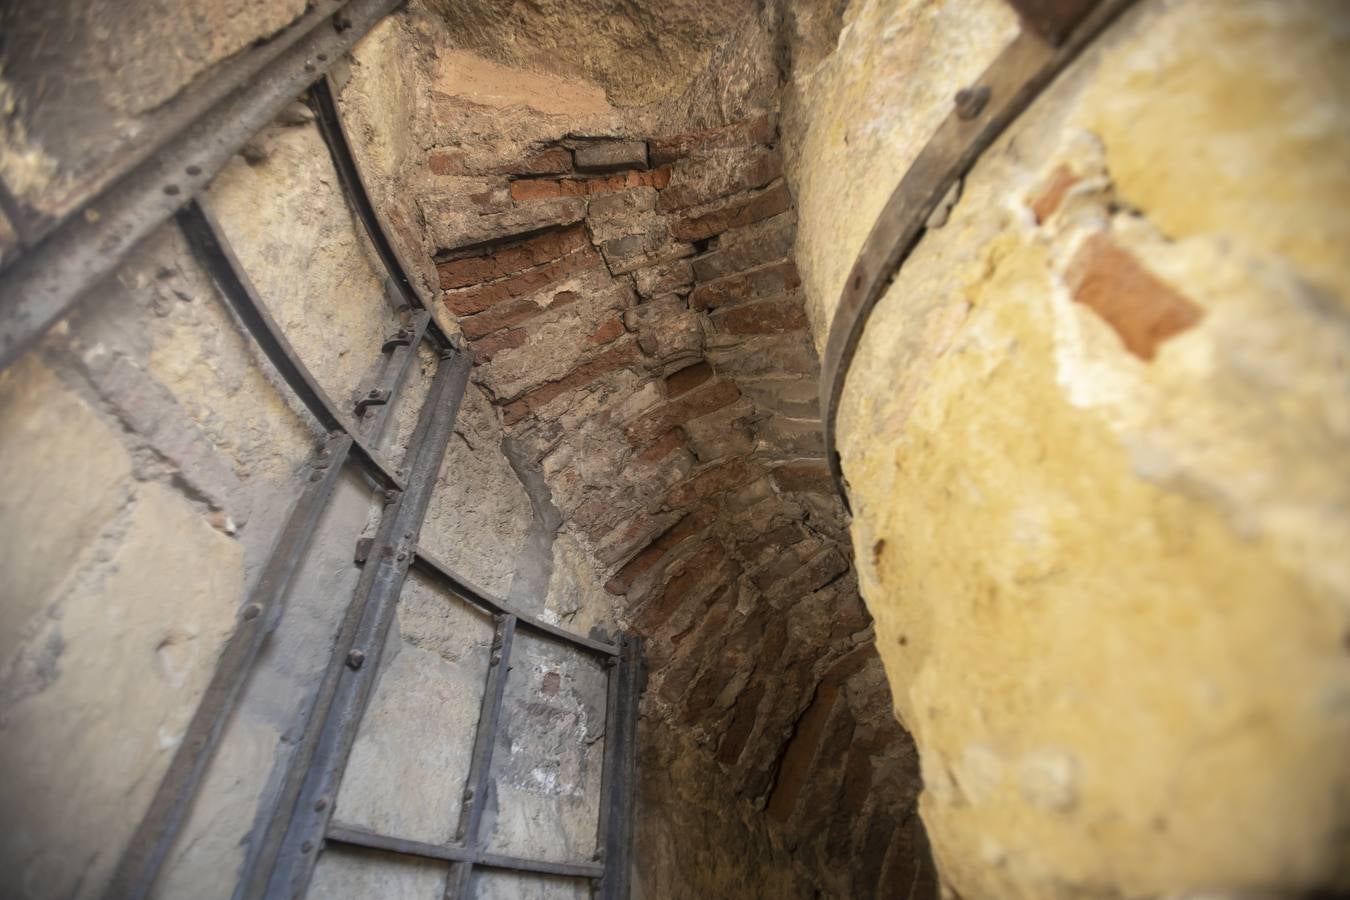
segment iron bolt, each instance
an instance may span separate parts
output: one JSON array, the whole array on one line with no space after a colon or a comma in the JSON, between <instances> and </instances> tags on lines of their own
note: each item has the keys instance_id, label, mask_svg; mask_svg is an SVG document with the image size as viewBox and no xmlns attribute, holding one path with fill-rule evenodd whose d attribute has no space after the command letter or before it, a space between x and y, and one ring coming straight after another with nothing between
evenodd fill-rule
<instances>
[{"instance_id":1,"label":"iron bolt","mask_svg":"<svg viewBox=\"0 0 1350 900\"><path fill-rule=\"evenodd\" d=\"M347 656L347 666L353 670L359 670L363 665L365 658L365 653L358 649L352 649Z\"/></svg>"},{"instance_id":2,"label":"iron bolt","mask_svg":"<svg viewBox=\"0 0 1350 900\"><path fill-rule=\"evenodd\" d=\"M605 668L613 668L617 663L616 657L611 656L607 656L604 661Z\"/></svg>"},{"instance_id":3,"label":"iron bolt","mask_svg":"<svg viewBox=\"0 0 1350 900\"><path fill-rule=\"evenodd\" d=\"M307 840L302 843L301 848L301 853L308 853L312 851L314 847L314 842Z\"/></svg>"},{"instance_id":4,"label":"iron bolt","mask_svg":"<svg viewBox=\"0 0 1350 900\"><path fill-rule=\"evenodd\" d=\"M593 852L592 859L596 861L600 861L604 859L605 851L603 847L597 847Z\"/></svg>"},{"instance_id":5,"label":"iron bolt","mask_svg":"<svg viewBox=\"0 0 1350 900\"><path fill-rule=\"evenodd\" d=\"M408 552L405 550L400 550L397 554L396 559L401 562L407 560L408 556Z\"/></svg>"},{"instance_id":6,"label":"iron bolt","mask_svg":"<svg viewBox=\"0 0 1350 900\"><path fill-rule=\"evenodd\" d=\"M464 800L467 802L472 800L474 796L474 788L471 786L465 788L464 793Z\"/></svg>"},{"instance_id":7,"label":"iron bolt","mask_svg":"<svg viewBox=\"0 0 1350 900\"><path fill-rule=\"evenodd\" d=\"M380 391L377 389L371 389L367 396L373 399L380 397Z\"/></svg>"},{"instance_id":8,"label":"iron bolt","mask_svg":"<svg viewBox=\"0 0 1350 900\"><path fill-rule=\"evenodd\" d=\"M314 803L314 810L321 812L327 808L328 804L328 797L321 797Z\"/></svg>"},{"instance_id":9,"label":"iron bolt","mask_svg":"<svg viewBox=\"0 0 1350 900\"><path fill-rule=\"evenodd\" d=\"M250 603L242 610L242 616L244 620L251 620L255 618L261 613L262 609L261 605L257 603Z\"/></svg>"},{"instance_id":10,"label":"iron bolt","mask_svg":"<svg viewBox=\"0 0 1350 900\"><path fill-rule=\"evenodd\" d=\"M501 663L501 657L500 653L493 653L491 659L491 664L495 666Z\"/></svg>"},{"instance_id":11,"label":"iron bolt","mask_svg":"<svg viewBox=\"0 0 1350 900\"><path fill-rule=\"evenodd\" d=\"M991 96L990 88L985 85L961 89L955 96L956 111L959 118L963 120L969 120L978 116L984 109Z\"/></svg>"}]
</instances>

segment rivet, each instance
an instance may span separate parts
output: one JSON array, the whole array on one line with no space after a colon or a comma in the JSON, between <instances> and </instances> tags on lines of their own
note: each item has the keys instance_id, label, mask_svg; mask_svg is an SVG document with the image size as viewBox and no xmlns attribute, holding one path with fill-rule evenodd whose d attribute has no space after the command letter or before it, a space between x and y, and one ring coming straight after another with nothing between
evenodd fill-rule
<instances>
[{"instance_id":1,"label":"rivet","mask_svg":"<svg viewBox=\"0 0 1350 900\"><path fill-rule=\"evenodd\" d=\"M314 847L314 842L307 840L302 843L301 848L301 853L308 853L312 851Z\"/></svg>"},{"instance_id":2,"label":"rivet","mask_svg":"<svg viewBox=\"0 0 1350 900\"><path fill-rule=\"evenodd\" d=\"M471 786L465 788L464 795L463 794L465 802L473 800L474 795L474 788Z\"/></svg>"},{"instance_id":3,"label":"rivet","mask_svg":"<svg viewBox=\"0 0 1350 900\"><path fill-rule=\"evenodd\" d=\"M397 554L396 559L401 562L408 559L408 552L405 550L400 550Z\"/></svg>"},{"instance_id":4,"label":"rivet","mask_svg":"<svg viewBox=\"0 0 1350 900\"><path fill-rule=\"evenodd\" d=\"M500 664L501 659L501 655L498 653L494 653L491 658L491 664L495 666L496 665Z\"/></svg>"},{"instance_id":5,"label":"rivet","mask_svg":"<svg viewBox=\"0 0 1350 900\"><path fill-rule=\"evenodd\" d=\"M958 91L955 98L956 110L958 117L963 120L969 120L978 116L984 109L991 96L990 88L986 86L976 86Z\"/></svg>"},{"instance_id":6,"label":"rivet","mask_svg":"<svg viewBox=\"0 0 1350 900\"><path fill-rule=\"evenodd\" d=\"M311 72L315 71L315 64L311 61L306 61L304 65L304 70L307 72Z\"/></svg>"},{"instance_id":7,"label":"rivet","mask_svg":"<svg viewBox=\"0 0 1350 900\"><path fill-rule=\"evenodd\" d=\"M243 609L242 616L245 620L251 620L255 618L261 613L262 609L261 605L257 603L250 603Z\"/></svg>"},{"instance_id":8,"label":"rivet","mask_svg":"<svg viewBox=\"0 0 1350 900\"><path fill-rule=\"evenodd\" d=\"M321 797L314 803L314 809L321 812L327 808L328 804L328 799L325 797Z\"/></svg>"},{"instance_id":9,"label":"rivet","mask_svg":"<svg viewBox=\"0 0 1350 900\"><path fill-rule=\"evenodd\" d=\"M319 61L325 61L329 58L326 53L318 53L316 56Z\"/></svg>"},{"instance_id":10,"label":"rivet","mask_svg":"<svg viewBox=\"0 0 1350 900\"><path fill-rule=\"evenodd\" d=\"M347 666L353 670L359 670L363 665L365 658L365 653L358 649L352 649L347 656Z\"/></svg>"},{"instance_id":11,"label":"rivet","mask_svg":"<svg viewBox=\"0 0 1350 900\"><path fill-rule=\"evenodd\" d=\"M312 482L320 481L324 477L324 473L322 469L316 469L310 473L309 480Z\"/></svg>"},{"instance_id":12,"label":"rivet","mask_svg":"<svg viewBox=\"0 0 1350 900\"><path fill-rule=\"evenodd\" d=\"M185 170L186 174L193 177L198 176L202 173L202 169L197 165L194 164L186 166Z\"/></svg>"},{"instance_id":13,"label":"rivet","mask_svg":"<svg viewBox=\"0 0 1350 900\"><path fill-rule=\"evenodd\" d=\"M163 187L163 191L166 195L173 196L178 195L180 191L179 187L175 184L168 184Z\"/></svg>"},{"instance_id":14,"label":"rivet","mask_svg":"<svg viewBox=\"0 0 1350 900\"><path fill-rule=\"evenodd\" d=\"M374 398L378 398L380 395L380 391L377 389L371 389L368 393L367 397Z\"/></svg>"}]
</instances>

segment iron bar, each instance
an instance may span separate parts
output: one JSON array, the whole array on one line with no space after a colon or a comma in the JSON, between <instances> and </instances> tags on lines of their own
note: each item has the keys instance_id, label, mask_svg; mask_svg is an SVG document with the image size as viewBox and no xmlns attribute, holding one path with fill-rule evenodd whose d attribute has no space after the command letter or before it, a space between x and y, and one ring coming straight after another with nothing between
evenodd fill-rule
<instances>
[{"instance_id":1,"label":"iron bar","mask_svg":"<svg viewBox=\"0 0 1350 900\"><path fill-rule=\"evenodd\" d=\"M602 873L602 865L585 862L555 862L481 852L476 853L470 848L429 843L379 834L357 827L335 822L329 826L327 840L336 843L452 863L471 862L477 867L581 878L598 878Z\"/></svg>"},{"instance_id":2,"label":"iron bar","mask_svg":"<svg viewBox=\"0 0 1350 900\"><path fill-rule=\"evenodd\" d=\"M605 813L604 872L599 885L598 895L601 900L629 900L631 874L632 818L634 800L636 736L639 716L639 704L642 687L641 666L641 638L625 634L620 640L622 653L615 670L611 670L611 678L618 678L616 705L619 716L613 725L607 724L606 757L613 751L614 762L606 767L612 779L610 786L602 791L602 797L610 806ZM612 727L614 731L612 739L608 733Z\"/></svg>"},{"instance_id":3,"label":"iron bar","mask_svg":"<svg viewBox=\"0 0 1350 900\"><path fill-rule=\"evenodd\" d=\"M597 820L596 840L593 858L603 864L605 860L611 804L610 797L614 791L617 774L617 744L620 722L619 687L621 678L618 666L620 657L610 657L605 660L606 670L606 693L605 732L603 750L600 796ZM625 638L621 634L619 640L621 647Z\"/></svg>"},{"instance_id":4,"label":"iron bar","mask_svg":"<svg viewBox=\"0 0 1350 900\"><path fill-rule=\"evenodd\" d=\"M424 549L418 547L415 563L419 569L441 583L456 595L492 613L510 615L516 618L520 627L533 632L594 653L612 656L619 652L619 648L612 644L575 634L557 626L548 623L515 608L471 583L464 577L454 572Z\"/></svg>"},{"instance_id":5,"label":"iron bar","mask_svg":"<svg viewBox=\"0 0 1350 900\"><path fill-rule=\"evenodd\" d=\"M847 508L849 501L836 444L838 406L850 365L870 314L922 236L927 219L955 184L969 171L981 155L1075 57L1134 0L1093 0L1095 6L1057 47L1032 28L1024 28L983 73L976 84L958 93L958 103L917 156L878 216L846 280L830 328L821 367L821 404L827 458L838 493Z\"/></svg>"},{"instance_id":6,"label":"iron bar","mask_svg":"<svg viewBox=\"0 0 1350 900\"><path fill-rule=\"evenodd\" d=\"M342 431L352 437L354 450L373 476L385 487L403 489L403 481L388 463L383 460L340 411L297 355L282 331L265 307L240 263L235 257L221 228L204 206L193 200L176 214L176 220L195 256L213 280L259 346L304 405L325 429Z\"/></svg>"},{"instance_id":7,"label":"iron bar","mask_svg":"<svg viewBox=\"0 0 1350 900\"><path fill-rule=\"evenodd\" d=\"M324 681L336 670L328 695L317 698L305 739L314 735L311 752L292 758L291 772L298 772L299 788L294 805L277 810L288 822L266 884L265 897L289 899L303 894L313 871L357 729L371 693L386 638L412 558L425 512L430 500L466 386L472 357L466 348L454 348L443 358L424 406L413 441L416 451L407 489L394 500L382 523L381 534L364 569L353 604L361 609L349 646L339 645ZM264 871L257 872L260 883Z\"/></svg>"},{"instance_id":8,"label":"iron bar","mask_svg":"<svg viewBox=\"0 0 1350 900\"><path fill-rule=\"evenodd\" d=\"M472 755L464 792L456 838L469 848L477 850L480 842L480 828L488 789L492 758L499 726L517 621L515 616L498 614L497 621ZM467 860L452 864L444 892L444 900L463 900L468 896L473 860Z\"/></svg>"},{"instance_id":9,"label":"iron bar","mask_svg":"<svg viewBox=\"0 0 1350 900\"><path fill-rule=\"evenodd\" d=\"M325 76L319 79L311 86L309 95L321 133L328 147L343 190L362 223L371 242L407 304L414 308L426 308L426 304L408 274L408 270L397 252L371 199L370 194L352 152L329 79ZM436 340L444 347L446 337L434 320L431 327Z\"/></svg>"},{"instance_id":10,"label":"iron bar","mask_svg":"<svg viewBox=\"0 0 1350 900\"><path fill-rule=\"evenodd\" d=\"M401 329L396 337L386 342L380 370L374 381L372 391L380 392L386 398L384 402L374 406L367 406L361 415L359 428L372 443L378 441L409 371L417 356L417 349L425 335L431 314L423 310L414 310L411 315L411 325Z\"/></svg>"},{"instance_id":11,"label":"iron bar","mask_svg":"<svg viewBox=\"0 0 1350 900\"><path fill-rule=\"evenodd\" d=\"M292 510L249 600L240 610L236 627L224 646L211 679L181 741L104 894L105 898L146 898L180 829L185 821L209 763L219 745L226 723L238 700L265 639L279 621L290 586L304 556L320 516L334 490L353 443L346 434L331 435L311 465L307 485Z\"/></svg>"},{"instance_id":12,"label":"iron bar","mask_svg":"<svg viewBox=\"0 0 1350 900\"><path fill-rule=\"evenodd\" d=\"M248 84L223 98L159 150L69 217L42 242L19 258L0 281L0 368L7 367L100 280L113 272L127 253L205 187L248 139L261 129L401 0L354 0L346 9L325 19L252 76Z\"/></svg>"}]
</instances>

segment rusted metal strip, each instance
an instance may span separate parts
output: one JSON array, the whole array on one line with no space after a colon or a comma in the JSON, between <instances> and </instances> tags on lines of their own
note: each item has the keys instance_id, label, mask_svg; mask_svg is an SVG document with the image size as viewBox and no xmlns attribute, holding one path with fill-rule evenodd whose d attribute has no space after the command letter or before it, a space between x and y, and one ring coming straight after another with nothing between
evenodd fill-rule
<instances>
[{"instance_id":1,"label":"rusted metal strip","mask_svg":"<svg viewBox=\"0 0 1350 900\"><path fill-rule=\"evenodd\" d=\"M591 652L611 656L616 655L620 651L616 645L575 634L557 626L550 624L513 607L470 582L464 577L454 572L424 549L418 547L416 561L419 569L439 582L457 596L492 613L510 615L516 618L520 627L551 639Z\"/></svg>"},{"instance_id":2,"label":"rusted metal strip","mask_svg":"<svg viewBox=\"0 0 1350 900\"><path fill-rule=\"evenodd\" d=\"M104 895L109 900L126 900L148 896L168 853L187 816L210 761L218 747L225 726L241 694L267 635L274 630L280 618L292 580L302 561L318 520L333 492L352 444L349 436L341 434L330 437L311 464L306 487L293 509L247 603L241 608L235 629L224 647L212 677L144 817L139 824Z\"/></svg>"},{"instance_id":3,"label":"rusted metal strip","mask_svg":"<svg viewBox=\"0 0 1350 900\"><path fill-rule=\"evenodd\" d=\"M402 0L354 0L345 9L322 20L272 61L251 74L247 85L231 93L183 128L180 134L84 206L5 271L0 283L0 368L6 368L98 282L115 270L127 253L203 189L240 148Z\"/></svg>"},{"instance_id":4,"label":"rusted metal strip","mask_svg":"<svg viewBox=\"0 0 1350 900\"><path fill-rule=\"evenodd\" d=\"M354 451L374 478L384 486L400 490L404 488L403 480L363 437L327 394L300 359L258 295L242 266L234 255L220 226L200 202L192 201L176 214L177 222L195 256L216 284L255 341L304 405L326 430L344 432L352 438Z\"/></svg>"},{"instance_id":5,"label":"rusted metal strip","mask_svg":"<svg viewBox=\"0 0 1350 900\"><path fill-rule=\"evenodd\" d=\"M517 622L516 616L498 615L487 676L457 830L457 839L477 853L481 843L480 830L488 790L492 758L498 733ZM443 894L444 900L468 900L473 862L472 858L451 866Z\"/></svg>"},{"instance_id":6,"label":"rusted metal strip","mask_svg":"<svg viewBox=\"0 0 1350 900\"><path fill-rule=\"evenodd\" d=\"M640 697L642 689L642 640L635 635L624 635L621 639L622 654L610 677L618 680L616 699L617 721L607 722L606 759L606 773L611 779L609 787L602 789L602 796L610 808L601 814L605 821L604 844L604 871L597 894L600 900L628 900L630 894L636 747ZM612 747L613 764L607 763Z\"/></svg>"},{"instance_id":7,"label":"rusted metal strip","mask_svg":"<svg viewBox=\"0 0 1350 900\"><path fill-rule=\"evenodd\" d=\"M379 404L365 406L359 413L362 433L372 442L378 441L410 369L417 357L417 349L425 335L431 315L422 309L411 312L410 323L386 340L380 368L368 393L377 395L382 399Z\"/></svg>"},{"instance_id":8,"label":"rusted metal strip","mask_svg":"<svg viewBox=\"0 0 1350 900\"><path fill-rule=\"evenodd\" d=\"M1078 54L1134 0L1091 0L1091 12L1079 13L1080 22L1057 47L1032 28L1025 28L983 73L976 83L960 91L953 109L916 158L876 220L846 280L827 338L821 373L822 408L827 458L839 493L847 507L848 497L836 444L838 406L848 370L870 314L923 234L925 222L956 182L966 174L980 156Z\"/></svg>"},{"instance_id":9,"label":"rusted metal strip","mask_svg":"<svg viewBox=\"0 0 1350 900\"><path fill-rule=\"evenodd\" d=\"M300 785L293 804L281 803L277 819L287 823L262 895L275 900L303 896L313 871L345 767L378 672L380 659L430 498L434 489L468 379L471 356L466 346L449 351L437 371L412 442L416 449L408 486L387 509L371 559L365 565L352 606L360 608L349 645L338 645L301 746L313 749L293 757L290 771ZM244 896L252 896L264 878L265 867L256 870Z\"/></svg>"},{"instance_id":10,"label":"rusted metal strip","mask_svg":"<svg viewBox=\"0 0 1350 900\"><path fill-rule=\"evenodd\" d=\"M357 827L336 822L329 826L327 841L446 862L471 862L478 867L581 878L597 878L603 868L599 864L584 862L558 862L487 853L476 853L467 847L434 844L379 834Z\"/></svg>"},{"instance_id":11,"label":"rusted metal strip","mask_svg":"<svg viewBox=\"0 0 1350 900\"><path fill-rule=\"evenodd\" d=\"M330 80L325 76L312 85L309 95L321 133L329 150L344 193L361 222L373 246L408 306L425 309L427 305L410 276L406 266L389 238L382 219L376 209L351 149ZM441 346L446 346L446 337L434 320L431 326L433 337Z\"/></svg>"}]
</instances>

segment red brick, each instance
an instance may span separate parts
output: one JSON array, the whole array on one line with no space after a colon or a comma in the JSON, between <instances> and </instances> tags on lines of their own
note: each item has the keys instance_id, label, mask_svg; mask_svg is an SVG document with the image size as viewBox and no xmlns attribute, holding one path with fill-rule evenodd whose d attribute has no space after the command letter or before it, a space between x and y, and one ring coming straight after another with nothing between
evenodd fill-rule
<instances>
[{"instance_id":1,"label":"red brick","mask_svg":"<svg viewBox=\"0 0 1350 900\"><path fill-rule=\"evenodd\" d=\"M790 260L783 260L750 271L724 277L698 286L689 296L690 307L697 309L710 309L792 290L800 286L800 278L794 262Z\"/></svg>"},{"instance_id":2,"label":"red brick","mask_svg":"<svg viewBox=\"0 0 1350 900\"><path fill-rule=\"evenodd\" d=\"M546 311L549 307L543 307L526 298L516 298L496 305L483 312L470 316L459 318L459 324L465 336L471 341L475 341L501 329L517 325Z\"/></svg>"},{"instance_id":3,"label":"red brick","mask_svg":"<svg viewBox=\"0 0 1350 900\"><path fill-rule=\"evenodd\" d=\"M1069 191L1080 180L1065 165L1059 164L1048 181L1041 189L1036 198L1028 202L1038 225L1048 220L1058 208Z\"/></svg>"},{"instance_id":4,"label":"red brick","mask_svg":"<svg viewBox=\"0 0 1350 900\"><path fill-rule=\"evenodd\" d=\"M681 483L674 486L666 495L663 501L666 506L673 509L687 508L718 494L723 494L746 483L747 479L747 469L744 459L738 457L714 465L695 474Z\"/></svg>"},{"instance_id":5,"label":"red brick","mask_svg":"<svg viewBox=\"0 0 1350 900\"><path fill-rule=\"evenodd\" d=\"M686 133L649 141L649 152L652 165L660 165L702 150L749 146L756 144L767 144L773 140L775 133L774 123L767 116L738 122L716 128Z\"/></svg>"},{"instance_id":6,"label":"red brick","mask_svg":"<svg viewBox=\"0 0 1350 900\"><path fill-rule=\"evenodd\" d=\"M703 530L712 522L713 516L709 508L701 508L686 515L654 540L627 563L605 584L605 590L614 595L624 594L638 577L651 569L669 552L685 540Z\"/></svg>"},{"instance_id":7,"label":"red brick","mask_svg":"<svg viewBox=\"0 0 1350 900\"><path fill-rule=\"evenodd\" d=\"M665 382L667 398L673 399L704 383L713 376L713 371L707 362L701 361L667 377Z\"/></svg>"},{"instance_id":8,"label":"red brick","mask_svg":"<svg viewBox=\"0 0 1350 900\"><path fill-rule=\"evenodd\" d=\"M633 171L589 178L537 179L520 179L510 182L510 192L512 200L525 201L563 197L583 197L611 193L641 187L664 188L669 182L671 171L669 166L647 171Z\"/></svg>"},{"instance_id":9,"label":"red brick","mask_svg":"<svg viewBox=\"0 0 1350 900\"><path fill-rule=\"evenodd\" d=\"M563 147L553 147L541 150L516 163L494 167L489 174L506 175L549 175L564 174L572 171L573 163L571 151Z\"/></svg>"},{"instance_id":10,"label":"red brick","mask_svg":"<svg viewBox=\"0 0 1350 900\"><path fill-rule=\"evenodd\" d=\"M530 268L503 279L443 293L444 304L457 316L473 315L509 299L528 296L587 268L602 266L603 262L593 248L587 247L547 263Z\"/></svg>"},{"instance_id":11,"label":"red brick","mask_svg":"<svg viewBox=\"0 0 1350 900\"><path fill-rule=\"evenodd\" d=\"M577 226L546 232L524 240L493 246L478 255L457 259L437 262L441 288L448 290L465 287L490 281L554 260L587 246L589 242L584 226Z\"/></svg>"},{"instance_id":12,"label":"red brick","mask_svg":"<svg viewBox=\"0 0 1350 900\"><path fill-rule=\"evenodd\" d=\"M704 545L687 560L682 572L665 583L658 595L643 605L636 616L639 627L648 633L663 625L683 605L708 599L738 574L738 568L728 556L721 542L712 541Z\"/></svg>"},{"instance_id":13,"label":"red brick","mask_svg":"<svg viewBox=\"0 0 1350 900\"><path fill-rule=\"evenodd\" d=\"M714 324L726 333L735 334L771 334L802 330L807 327L808 322L803 305L796 296L788 296L734 307L723 312L713 319Z\"/></svg>"},{"instance_id":14,"label":"red brick","mask_svg":"<svg viewBox=\"0 0 1350 900\"><path fill-rule=\"evenodd\" d=\"M623 334L625 330L621 318L614 318L602 324L591 334L585 339L587 345L595 346L611 342Z\"/></svg>"},{"instance_id":15,"label":"red brick","mask_svg":"<svg viewBox=\"0 0 1350 900\"><path fill-rule=\"evenodd\" d=\"M823 681L818 687L810 705L799 719L783 754L777 778L767 808L768 815L779 822L784 822L791 816L800 793L811 771L828 722L833 711L840 692L839 685L830 681Z\"/></svg>"},{"instance_id":16,"label":"red brick","mask_svg":"<svg viewBox=\"0 0 1350 900\"><path fill-rule=\"evenodd\" d=\"M738 548L742 556L748 563L755 565L765 562L769 558L798 543L804 536L802 529L793 521L765 532L756 537L739 543Z\"/></svg>"},{"instance_id":17,"label":"red brick","mask_svg":"<svg viewBox=\"0 0 1350 900\"><path fill-rule=\"evenodd\" d=\"M740 398L740 392L733 381L717 381L657 408L625 428L625 433L631 445L635 447L645 446L672 428L731 404Z\"/></svg>"},{"instance_id":18,"label":"red brick","mask_svg":"<svg viewBox=\"0 0 1350 900\"><path fill-rule=\"evenodd\" d=\"M509 426L537 411L564 394L588 385L600 377L635 361L638 357L637 342L629 341L609 349L588 361L579 365L569 373L558 380L541 385L505 407L504 420Z\"/></svg>"},{"instance_id":19,"label":"red brick","mask_svg":"<svg viewBox=\"0 0 1350 900\"><path fill-rule=\"evenodd\" d=\"M463 152L444 150L434 150L428 153L427 160L428 167L433 174L439 175L462 176L469 174L465 164L465 158Z\"/></svg>"},{"instance_id":20,"label":"red brick","mask_svg":"<svg viewBox=\"0 0 1350 900\"><path fill-rule=\"evenodd\" d=\"M733 228L741 227L774 216L791 208L792 198L785 183L780 180L772 187L760 193L749 195L740 195L717 209L684 218L670 225L670 233L675 239L683 241L703 240Z\"/></svg>"},{"instance_id":21,"label":"red brick","mask_svg":"<svg viewBox=\"0 0 1350 900\"><path fill-rule=\"evenodd\" d=\"M772 478L779 490L791 493L799 492L832 495L834 491L833 481L827 465L823 461L818 463L792 463L780 466L772 470Z\"/></svg>"},{"instance_id":22,"label":"red brick","mask_svg":"<svg viewBox=\"0 0 1350 900\"><path fill-rule=\"evenodd\" d=\"M737 698L731 721L717 750L717 760L725 765L733 765L738 761L753 730L757 720L758 709L764 693L764 686L762 680L757 680Z\"/></svg>"},{"instance_id":23,"label":"red brick","mask_svg":"<svg viewBox=\"0 0 1350 900\"><path fill-rule=\"evenodd\" d=\"M527 336L525 329L512 329L505 331L501 331L471 343L475 364L484 364L490 362L495 355L503 350L517 348L523 345Z\"/></svg>"},{"instance_id":24,"label":"red brick","mask_svg":"<svg viewBox=\"0 0 1350 900\"><path fill-rule=\"evenodd\" d=\"M1115 244L1108 234L1098 233L1087 239L1077 252L1065 275L1074 300L1090 308L1115 330L1128 351L1145 360L1152 360L1162 342L1196 325L1203 316L1203 311L1186 297L1148 271L1126 250Z\"/></svg>"},{"instance_id":25,"label":"red brick","mask_svg":"<svg viewBox=\"0 0 1350 900\"><path fill-rule=\"evenodd\" d=\"M664 458L676 449L684 445L685 439L683 431L678 428L674 428L664 436L638 454L638 459L643 462L654 463Z\"/></svg>"}]
</instances>

